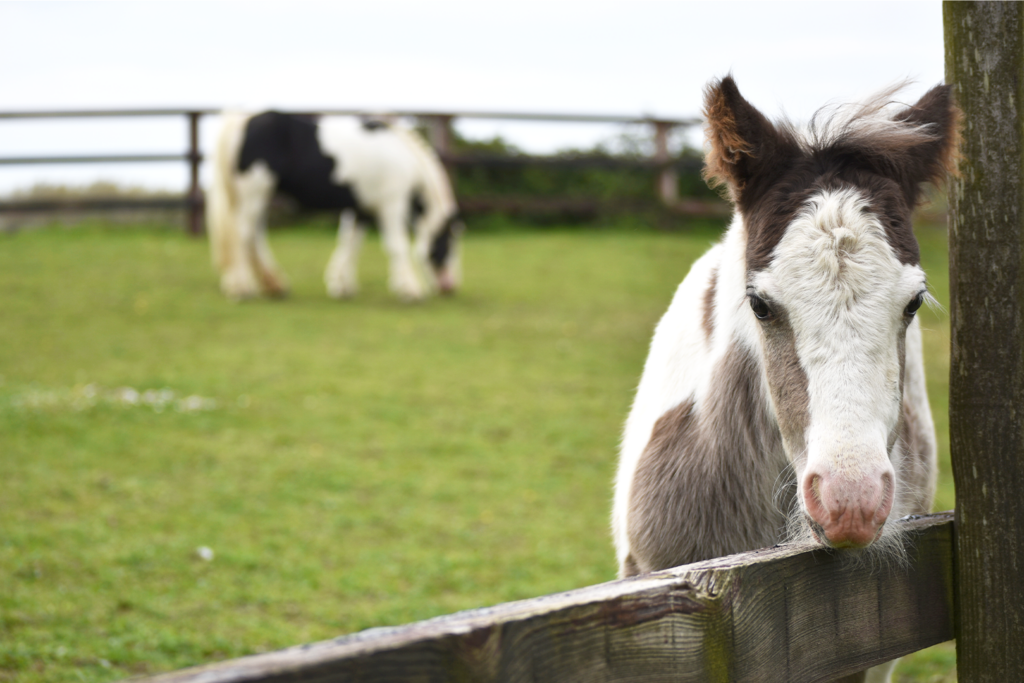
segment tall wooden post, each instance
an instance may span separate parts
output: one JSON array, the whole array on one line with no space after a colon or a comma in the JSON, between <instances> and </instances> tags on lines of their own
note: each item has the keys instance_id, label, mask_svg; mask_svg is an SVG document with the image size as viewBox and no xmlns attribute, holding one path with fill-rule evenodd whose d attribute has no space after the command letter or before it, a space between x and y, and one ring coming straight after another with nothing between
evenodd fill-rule
<instances>
[{"instance_id":1,"label":"tall wooden post","mask_svg":"<svg viewBox=\"0 0 1024 683\"><path fill-rule=\"evenodd\" d=\"M949 234L950 247L952 346L950 389L950 435L957 504L955 557L958 675L960 683L1024 681L1024 183L1024 6L1019 2L944 2L946 80L952 84L965 115L962 175L951 184Z\"/></svg>"},{"instance_id":2,"label":"tall wooden post","mask_svg":"<svg viewBox=\"0 0 1024 683\"><path fill-rule=\"evenodd\" d=\"M188 194L188 231L193 236L199 236L204 233L203 218L204 199L199 181L199 170L201 159L199 144L199 122L202 112L189 112L187 116L189 121L189 148L188 159L190 166L190 186Z\"/></svg>"},{"instance_id":3,"label":"tall wooden post","mask_svg":"<svg viewBox=\"0 0 1024 683\"><path fill-rule=\"evenodd\" d=\"M657 193L663 204L670 207L678 201L678 178L676 170L670 164L670 158L668 148L668 136L673 127L671 122L654 120L654 142L655 146L654 155L655 162L659 164L656 185Z\"/></svg>"}]
</instances>

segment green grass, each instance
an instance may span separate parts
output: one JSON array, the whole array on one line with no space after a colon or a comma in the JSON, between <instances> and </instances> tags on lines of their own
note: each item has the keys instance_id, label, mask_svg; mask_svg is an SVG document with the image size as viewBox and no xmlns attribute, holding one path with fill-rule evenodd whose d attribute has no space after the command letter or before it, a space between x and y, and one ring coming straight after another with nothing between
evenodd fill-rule
<instances>
[{"instance_id":1,"label":"green grass","mask_svg":"<svg viewBox=\"0 0 1024 683\"><path fill-rule=\"evenodd\" d=\"M294 286L291 299L230 304L218 294L204 244L170 230L93 227L0 235L0 632L0 681L107 681L324 639L353 631L589 585L615 577L608 516L617 442L654 328L690 263L717 237L712 229L669 235L640 229L470 233L465 252L466 288L457 297L411 306L399 304L385 291L384 260L375 242L367 245L362 265L364 290L356 300L340 303L327 299L319 279L333 241L329 231L309 228L273 234L274 247ZM937 510L953 506L945 417L949 324L940 312L922 312L944 469ZM946 303L945 233L926 229L920 234L934 293ZM906 666L922 682L950 671L949 647L916 655ZM200 547L213 549L210 562L199 557Z\"/></svg>"}]
</instances>

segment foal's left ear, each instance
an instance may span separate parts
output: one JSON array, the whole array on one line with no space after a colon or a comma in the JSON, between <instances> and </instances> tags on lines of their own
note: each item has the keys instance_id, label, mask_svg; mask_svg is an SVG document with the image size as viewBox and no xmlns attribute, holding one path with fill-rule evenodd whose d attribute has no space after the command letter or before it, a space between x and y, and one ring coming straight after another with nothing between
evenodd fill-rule
<instances>
[{"instance_id":1,"label":"foal's left ear","mask_svg":"<svg viewBox=\"0 0 1024 683\"><path fill-rule=\"evenodd\" d=\"M780 166L785 164L798 153L797 144L790 130L777 127L743 97L731 76L727 76L719 80L714 80L706 87L704 95L704 114L706 121L706 137L710 147L705 159L704 177L712 187L725 184L733 201L741 205L753 202L764 189L766 182L775 176Z\"/></svg>"},{"instance_id":2,"label":"foal's left ear","mask_svg":"<svg viewBox=\"0 0 1024 683\"><path fill-rule=\"evenodd\" d=\"M958 175L957 166L960 156L962 114L954 100L952 86L940 85L931 89L915 104L896 115L893 119L918 128L921 134L917 143L907 148L900 163L902 179L909 196L916 198L918 185L925 182L941 183L947 175Z\"/></svg>"}]
</instances>

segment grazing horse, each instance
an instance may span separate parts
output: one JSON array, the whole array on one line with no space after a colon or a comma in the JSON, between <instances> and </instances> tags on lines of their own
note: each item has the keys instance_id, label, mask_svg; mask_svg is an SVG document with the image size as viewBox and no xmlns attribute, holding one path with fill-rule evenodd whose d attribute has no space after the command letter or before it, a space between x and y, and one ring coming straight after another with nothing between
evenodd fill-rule
<instances>
[{"instance_id":1,"label":"grazing horse","mask_svg":"<svg viewBox=\"0 0 1024 683\"><path fill-rule=\"evenodd\" d=\"M266 239L268 208L276 190L290 195L306 208L341 210L338 243L324 274L328 295L339 299L357 293L357 259L363 233L360 223L371 217L377 222L390 263L390 287L401 299L419 300L433 290L452 292L461 279L458 237L463 228L448 177L436 154L416 132L387 121L340 117L314 118L271 112L251 116L225 112L213 165L214 176L207 202L207 221L214 264L221 274L221 290L234 300L264 293L280 296L288 291L285 279L274 259Z\"/></svg>"},{"instance_id":2,"label":"grazing horse","mask_svg":"<svg viewBox=\"0 0 1024 683\"><path fill-rule=\"evenodd\" d=\"M742 97L731 76L710 83L705 92L706 133L710 146L704 174L711 184L725 185L736 212L724 239L693 264L656 329L623 438L611 520L621 576L625 577L803 538L846 551L848 557L901 561L902 544L890 519L930 511L937 477L935 436L926 393L921 334L915 313L929 297L910 218L925 182L937 182L956 167L960 117L948 86L936 86L912 106L891 104L895 87L865 103L822 109L802 133L786 121L773 123ZM888 680L891 663L873 669L867 680Z\"/></svg>"}]
</instances>

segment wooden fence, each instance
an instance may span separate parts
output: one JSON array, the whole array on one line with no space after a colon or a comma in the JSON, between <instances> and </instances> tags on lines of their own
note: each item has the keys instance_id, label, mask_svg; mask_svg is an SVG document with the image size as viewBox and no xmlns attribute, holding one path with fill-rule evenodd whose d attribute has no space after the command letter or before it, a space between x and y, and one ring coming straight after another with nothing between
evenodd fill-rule
<instances>
[{"instance_id":1,"label":"wooden fence","mask_svg":"<svg viewBox=\"0 0 1024 683\"><path fill-rule=\"evenodd\" d=\"M151 683L335 682L374 683L417 681L502 683L703 682L808 683L831 680L953 638L952 513L901 520L908 531L907 568L856 566L842 553L806 545L778 546L548 596L464 612L399 627L373 629L342 638L148 678Z\"/></svg>"},{"instance_id":2,"label":"wooden fence","mask_svg":"<svg viewBox=\"0 0 1024 683\"><path fill-rule=\"evenodd\" d=\"M672 160L669 150L669 136L673 129L700 125L701 119L663 119L608 115L479 112L392 111L386 115L416 119L425 125L431 142L447 166L554 165L584 167L599 166L629 168L643 167L657 170L656 190L662 202L687 213L717 212L718 206L679 201L677 171L681 166L689 169L692 162ZM531 156L460 155L453 152L451 126L453 121L460 118L546 122L637 124L651 126L654 144L653 155L647 159L603 158L599 159ZM135 200L114 199L58 201L16 201L0 202L0 213L62 210L172 208L183 208L187 210L189 232L196 236L203 232L203 193L199 181L200 165L204 159L199 142L200 121L205 116L219 114L216 109L125 109L119 110L43 111L0 112L0 120L52 118L186 117L188 132L187 147L185 153L104 154L22 157L0 157L0 165L104 163L143 163L184 161L189 165L190 178L188 191L183 197ZM355 109L333 109L297 114L378 116L382 113Z\"/></svg>"}]
</instances>

